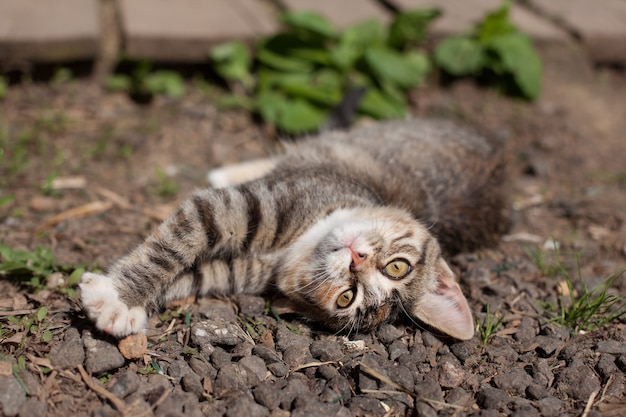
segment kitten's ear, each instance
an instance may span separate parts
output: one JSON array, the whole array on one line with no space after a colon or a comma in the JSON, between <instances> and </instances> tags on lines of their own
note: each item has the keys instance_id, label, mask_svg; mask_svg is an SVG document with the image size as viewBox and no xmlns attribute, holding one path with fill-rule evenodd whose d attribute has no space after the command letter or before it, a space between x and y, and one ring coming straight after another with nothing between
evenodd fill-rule
<instances>
[{"instance_id":1,"label":"kitten's ear","mask_svg":"<svg viewBox=\"0 0 626 417\"><path fill-rule=\"evenodd\" d=\"M413 309L413 314L422 321L458 339L465 340L472 339L474 332L474 325L473 318L468 303L455 279L454 275L445 261L441 258L437 263L435 269L437 284L432 291L428 292L419 299Z\"/></svg>"}]
</instances>

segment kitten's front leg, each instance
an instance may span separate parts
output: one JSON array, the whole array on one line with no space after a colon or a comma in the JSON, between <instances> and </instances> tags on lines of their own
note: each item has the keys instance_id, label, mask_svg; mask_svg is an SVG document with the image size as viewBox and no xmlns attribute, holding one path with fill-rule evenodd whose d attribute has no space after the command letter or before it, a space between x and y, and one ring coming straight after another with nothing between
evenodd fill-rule
<instances>
[{"instance_id":1,"label":"kitten's front leg","mask_svg":"<svg viewBox=\"0 0 626 417\"><path fill-rule=\"evenodd\" d=\"M182 204L178 211L161 224L156 231L128 255L115 263L106 276L89 273L84 274L80 284L82 301L87 314L96 324L98 328L119 337L140 331L146 326L147 314L159 308L169 289L183 272L188 271L199 259L209 259L218 254L237 253L249 247L255 234L249 230L257 230L259 199L253 191L228 189L200 191Z\"/></svg>"}]
</instances>

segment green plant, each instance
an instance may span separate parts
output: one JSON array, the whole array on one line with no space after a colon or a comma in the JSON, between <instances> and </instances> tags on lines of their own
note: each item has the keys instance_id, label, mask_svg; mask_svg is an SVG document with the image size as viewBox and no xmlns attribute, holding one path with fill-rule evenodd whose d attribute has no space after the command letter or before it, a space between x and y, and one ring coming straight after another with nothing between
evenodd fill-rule
<instances>
[{"instance_id":1,"label":"green plant","mask_svg":"<svg viewBox=\"0 0 626 417\"><path fill-rule=\"evenodd\" d=\"M455 36L445 39L437 45L434 54L434 60L437 66L445 73L453 77L473 77L489 85L493 85L508 94L520 96L530 100L536 99L540 93L542 68L540 58L535 51L529 38L518 30L509 19L510 3L506 1L499 9L487 15L474 29L471 33L463 36Z\"/></svg>"},{"instance_id":2,"label":"green plant","mask_svg":"<svg viewBox=\"0 0 626 417\"><path fill-rule=\"evenodd\" d=\"M64 265L57 262L49 248L37 247L32 252L19 250L14 249L4 244L0 243L0 278L5 277L18 280L27 284L36 290L42 289L45 285L45 279L54 272L58 272L70 274L65 287L61 290L71 297L75 296L73 288L77 285L85 269L72 265Z\"/></svg>"},{"instance_id":3,"label":"green plant","mask_svg":"<svg viewBox=\"0 0 626 417\"><path fill-rule=\"evenodd\" d=\"M58 266L49 248L38 247L31 252L15 250L3 244L0 244L0 276L6 276L22 280L27 280L26 282L35 288L41 288L43 285L43 279L50 274L56 271Z\"/></svg>"},{"instance_id":4,"label":"green plant","mask_svg":"<svg viewBox=\"0 0 626 417\"><path fill-rule=\"evenodd\" d=\"M560 263L557 247L553 250L546 250L542 248L534 249L525 246L524 251L543 275L547 277L555 277L561 272L562 266Z\"/></svg>"},{"instance_id":5,"label":"green plant","mask_svg":"<svg viewBox=\"0 0 626 417\"><path fill-rule=\"evenodd\" d=\"M10 139L6 145L3 145L4 153L3 151L3 157L7 157L8 161L7 165L9 174L13 175L21 173L29 167L31 162L28 158L28 148L34 136L34 132L30 130L25 130L20 132L16 140L12 145Z\"/></svg>"},{"instance_id":6,"label":"green plant","mask_svg":"<svg viewBox=\"0 0 626 417\"><path fill-rule=\"evenodd\" d=\"M16 316L8 316L1 319L6 322L2 327L2 336L5 337L9 334L18 335L21 339L20 346L23 346L25 341L28 336L33 336L42 342L47 343L51 341L53 336L52 331L47 328L46 318L48 317L48 309L46 306L42 306L31 314L24 314L19 318Z\"/></svg>"},{"instance_id":7,"label":"green plant","mask_svg":"<svg viewBox=\"0 0 626 417\"><path fill-rule=\"evenodd\" d=\"M575 288L574 283L565 267L559 261L560 272L567 287L567 293L561 294L558 301L558 305L545 305L545 312L550 321L560 326L569 328L573 333L586 332L603 326L622 318L626 315L626 296L619 296L610 292L614 284L626 271L622 270L606 277L601 284L593 288L589 288L587 284L583 281L578 257L577 260L579 289Z\"/></svg>"},{"instance_id":8,"label":"green plant","mask_svg":"<svg viewBox=\"0 0 626 417\"><path fill-rule=\"evenodd\" d=\"M113 376L109 373L106 373L98 378L98 379L102 384L106 384L111 378Z\"/></svg>"},{"instance_id":9,"label":"green plant","mask_svg":"<svg viewBox=\"0 0 626 417\"><path fill-rule=\"evenodd\" d=\"M135 97L145 97L149 99L155 95L162 94L175 99L180 98L186 94L185 82L181 74L177 72L169 70L158 70L152 71L152 64L147 61L138 61L133 63L134 67L130 75L124 74L115 74L109 77L105 82L105 87L112 91L124 91Z\"/></svg>"},{"instance_id":10,"label":"green plant","mask_svg":"<svg viewBox=\"0 0 626 417\"><path fill-rule=\"evenodd\" d=\"M479 331L480 338L482 342L483 348L487 345L489 341L495 334L501 326L503 322L503 318L500 314L496 313L490 313L490 304L486 304L486 310L485 317L482 324L477 320L476 324Z\"/></svg>"},{"instance_id":11,"label":"green plant","mask_svg":"<svg viewBox=\"0 0 626 417\"><path fill-rule=\"evenodd\" d=\"M56 172L52 172L52 173L48 175L42 184L40 188L43 194L49 196L53 197L57 197L61 195L61 194L58 190L54 189L52 185L54 181L57 177L58 176Z\"/></svg>"},{"instance_id":12,"label":"green plant","mask_svg":"<svg viewBox=\"0 0 626 417\"><path fill-rule=\"evenodd\" d=\"M72 70L66 67L58 67L55 71L52 77L51 82L52 85L59 85L71 81L74 77Z\"/></svg>"},{"instance_id":13,"label":"green plant","mask_svg":"<svg viewBox=\"0 0 626 417\"><path fill-rule=\"evenodd\" d=\"M30 396L30 390L22 378L21 374L26 368L26 358L21 355L17 357L17 363L12 366L12 373L26 394Z\"/></svg>"},{"instance_id":14,"label":"green plant","mask_svg":"<svg viewBox=\"0 0 626 417\"><path fill-rule=\"evenodd\" d=\"M238 41L216 46L209 53L216 72L232 86L241 85L248 96L238 100L243 106L251 109L265 121L288 133L299 133L317 130L327 118L331 109L341 101L347 91L353 88L365 88L365 93L358 107L358 113L379 119L401 118L407 113L407 91L421 84L431 67L426 52L417 49L424 39L425 30L430 21L439 15L439 11L431 9L399 14L387 29L380 22L372 20L357 24L340 33L322 16L309 12L292 12L281 15L281 21L286 27L285 31L261 40L256 46L253 59L245 45ZM254 74L252 70L252 61L256 62Z\"/></svg>"}]
</instances>

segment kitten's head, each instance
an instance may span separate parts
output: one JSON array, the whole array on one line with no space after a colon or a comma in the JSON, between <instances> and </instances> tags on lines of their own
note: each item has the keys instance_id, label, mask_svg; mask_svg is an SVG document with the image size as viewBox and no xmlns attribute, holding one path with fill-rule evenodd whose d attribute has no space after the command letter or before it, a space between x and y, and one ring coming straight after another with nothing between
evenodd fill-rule
<instances>
[{"instance_id":1,"label":"kitten's head","mask_svg":"<svg viewBox=\"0 0 626 417\"><path fill-rule=\"evenodd\" d=\"M287 249L279 289L299 306L302 312L318 320L328 327L341 332L367 331L386 321L393 319L399 314L405 313L459 339L468 339L473 336L474 326L469 307L449 267L442 258L439 244L427 229L403 210L385 208L339 209L314 225Z\"/></svg>"}]
</instances>

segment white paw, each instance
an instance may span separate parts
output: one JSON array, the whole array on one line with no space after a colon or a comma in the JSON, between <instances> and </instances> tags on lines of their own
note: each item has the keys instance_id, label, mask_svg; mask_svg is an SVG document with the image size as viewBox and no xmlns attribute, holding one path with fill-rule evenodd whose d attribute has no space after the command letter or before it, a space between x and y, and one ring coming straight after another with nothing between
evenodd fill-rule
<instances>
[{"instance_id":1,"label":"white paw","mask_svg":"<svg viewBox=\"0 0 626 417\"><path fill-rule=\"evenodd\" d=\"M120 337L130 334L144 331L147 321L147 316L144 308L137 306L129 308L119 297L118 291L113 284L113 280L109 277L102 275L87 272L83 274L80 284L82 304L87 313L88 317L96 323L97 328L115 336Z\"/></svg>"}]
</instances>

